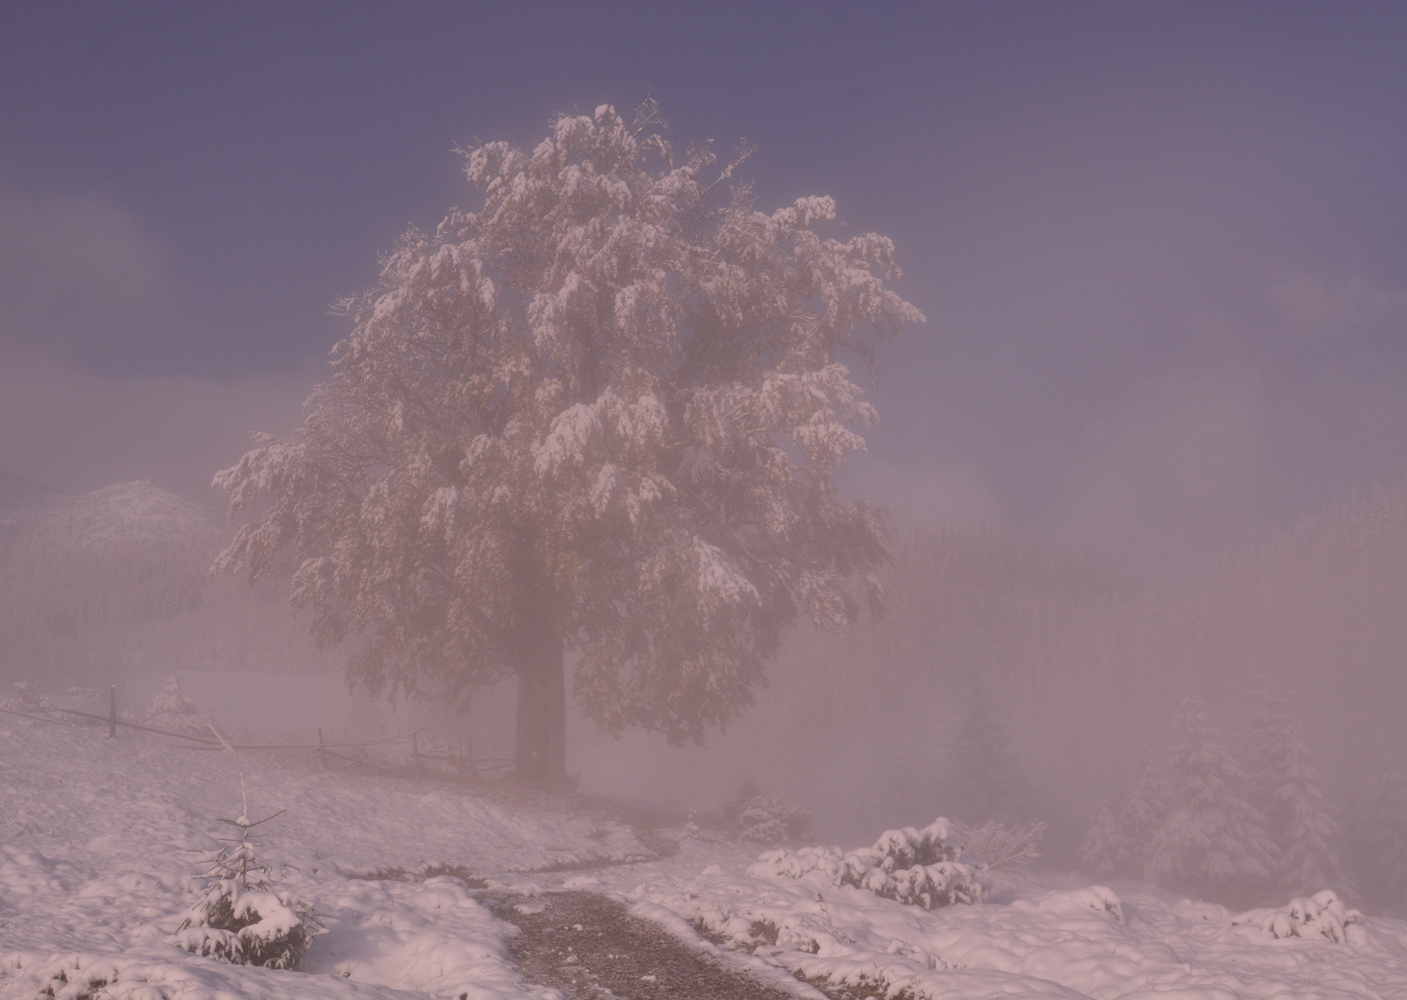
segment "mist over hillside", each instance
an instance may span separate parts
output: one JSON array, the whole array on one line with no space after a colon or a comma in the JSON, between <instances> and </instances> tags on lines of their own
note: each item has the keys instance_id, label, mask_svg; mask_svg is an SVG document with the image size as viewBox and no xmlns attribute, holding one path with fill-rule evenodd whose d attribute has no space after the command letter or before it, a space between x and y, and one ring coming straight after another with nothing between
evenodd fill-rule
<instances>
[{"instance_id":1,"label":"mist over hillside","mask_svg":"<svg viewBox=\"0 0 1407 1000\"><path fill-rule=\"evenodd\" d=\"M1232 556L1196 586L1154 589L1130 585L1085 557L1054 552L1033 540L987 531L902 529L893 537L893 563L883 572L887 617L835 634L796 629L789 635L753 710L704 747L664 748L658 738L635 732L617 741L573 720L570 752L585 791L716 809L749 776L813 812L816 829L841 838L939 813L967 819L1047 820L1050 854L1069 860L1089 824L1096 796L1121 794L1141 761L1165 761L1178 700L1197 694L1233 743L1253 685L1263 679L1285 692L1339 798L1347 796L1368 760L1407 749L1393 706L1402 703L1407 646L1407 491L1395 490L1343 502ZM52 691L202 671L326 675L326 686L299 689L307 699L337 690L348 649L319 650L287 606L287 579L210 578L207 568L232 531L224 521L149 483L123 483L72 497L7 477L0 568L0 659L6 682L27 678ZM458 718L430 693L404 715L485 746L511 746L511 681L477 696L467 717Z\"/></svg>"},{"instance_id":2,"label":"mist over hillside","mask_svg":"<svg viewBox=\"0 0 1407 1000\"><path fill-rule=\"evenodd\" d=\"M118 483L83 495L53 494L10 477L6 480L8 517L0 550L0 663L9 679L30 679L54 691L73 685L122 685L135 674L189 670L255 670L305 674L331 669L336 661L315 647L301 622L293 620L277 580L251 585L246 581L209 577L209 565L232 531L223 521L184 499L144 482Z\"/></svg>"}]
</instances>

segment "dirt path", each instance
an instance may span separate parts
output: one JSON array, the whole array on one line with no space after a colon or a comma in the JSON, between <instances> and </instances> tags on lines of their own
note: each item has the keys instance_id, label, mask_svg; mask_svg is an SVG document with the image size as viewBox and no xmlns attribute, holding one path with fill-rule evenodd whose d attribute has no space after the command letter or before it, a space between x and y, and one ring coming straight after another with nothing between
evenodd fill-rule
<instances>
[{"instance_id":1,"label":"dirt path","mask_svg":"<svg viewBox=\"0 0 1407 1000\"><path fill-rule=\"evenodd\" d=\"M690 1000L790 1000L787 993L719 963L681 943L653 922L630 915L623 904L598 894L566 890L537 897L482 898L499 917L518 926L523 932L509 942L519 971L528 981L556 988L571 1000L600 1000L606 996L628 1000L661 1000L668 997L684 997Z\"/></svg>"}]
</instances>

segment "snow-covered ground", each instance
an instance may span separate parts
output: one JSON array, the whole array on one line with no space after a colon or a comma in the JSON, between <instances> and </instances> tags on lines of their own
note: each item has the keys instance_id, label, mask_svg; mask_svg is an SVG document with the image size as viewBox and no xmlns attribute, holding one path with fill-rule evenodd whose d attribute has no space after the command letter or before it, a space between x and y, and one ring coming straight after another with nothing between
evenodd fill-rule
<instances>
[{"instance_id":1,"label":"snow-covered ground","mask_svg":"<svg viewBox=\"0 0 1407 1000\"><path fill-rule=\"evenodd\" d=\"M630 829L586 808L554 805L548 797L482 798L456 786L321 770L314 757L196 752L174 748L158 736L105 737L105 729L61 727L0 715L0 998L68 997L207 998L552 997L552 991L525 983L512 967L506 942L514 930L478 902L462 880L436 870L470 871L494 885L532 894L570 886L616 897L691 943L805 997L819 994L792 975L851 986L853 996L960 998L1070 997L1293 998L1407 997L1407 923L1380 918L1345 925L1343 912L1238 914L1218 906L1177 900L1132 883L1097 889L1075 878L997 873L990 901L929 912L830 881L822 870L792 879L757 861L756 851L715 840L685 840L671 857L653 857ZM228 965L177 949L172 938L191 902L200 856L231 829L219 821L239 814L241 773L249 790L250 816L288 810L266 826L261 854L282 868L283 882L315 907L327 932L314 940L301 973ZM369 877L398 871L423 876L401 880Z\"/></svg>"}]
</instances>

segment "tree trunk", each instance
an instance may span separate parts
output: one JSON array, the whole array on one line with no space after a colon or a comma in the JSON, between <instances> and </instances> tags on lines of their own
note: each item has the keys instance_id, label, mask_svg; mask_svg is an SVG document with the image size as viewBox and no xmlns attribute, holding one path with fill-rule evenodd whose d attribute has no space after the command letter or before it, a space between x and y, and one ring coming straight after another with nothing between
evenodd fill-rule
<instances>
[{"instance_id":1,"label":"tree trunk","mask_svg":"<svg viewBox=\"0 0 1407 1000\"><path fill-rule=\"evenodd\" d=\"M524 643L517 671L516 775L520 781L552 788L564 788L568 785L565 759L566 699L563 643L559 635L548 634L533 637Z\"/></svg>"}]
</instances>

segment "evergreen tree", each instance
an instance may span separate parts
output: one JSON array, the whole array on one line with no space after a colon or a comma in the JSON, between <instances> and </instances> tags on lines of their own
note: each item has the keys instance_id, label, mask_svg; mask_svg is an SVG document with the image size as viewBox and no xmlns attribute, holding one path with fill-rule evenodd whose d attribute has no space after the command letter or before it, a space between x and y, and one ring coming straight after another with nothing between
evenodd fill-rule
<instances>
[{"instance_id":1,"label":"evergreen tree","mask_svg":"<svg viewBox=\"0 0 1407 1000\"><path fill-rule=\"evenodd\" d=\"M1121 874L1129 868L1130 852L1118 820L1107 798L1101 798L1097 803L1095 820L1082 843L1079 853L1080 861L1093 874L1103 876Z\"/></svg>"},{"instance_id":2,"label":"evergreen tree","mask_svg":"<svg viewBox=\"0 0 1407 1000\"><path fill-rule=\"evenodd\" d=\"M607 733L638 725L683 743L727 722L746 706L785 628L803 613L818 625L845 625L881 601L873 571L887 558L881 518L869 505L839 500L832 476L876 417L841 357L871 365L873 342L923 318L885 284L899 276L892 241L872 233L829 239L835 202L811 196L770 214L756 211L746 186L718 204L711 194L739 161L717 172L707 143L677 164L651 101L631 125L605 104L589 115L564 116L530 154L496 141L466 152L466 175L487 192L480 212L452 211L433 236L411 230L384 263L380 287L346 305L354 331L337 349L332 378L313 392L304 425L286 443L267 438L215 481L230 494L232 512L262 508L216 562L217 569L263 574L289 549L297 565L290 600L311 609L321 643L357 636L348 679L394 695L445 687L463 694L512 674L516 680L518 777L557 785L566 781L566 652L577 654L574 690L579 707Z\"/></svg>"},{"instance_id":3,"label":"evergreen tree","mask_svg":"<svg viewBox=\"0 0 1407 1000\"><path fill-rule=\"evenodd\" d=\"M1126 872L1142 875L1147 871L1152 858L1152 849L1156 837L1172 810L1171 794L1164 770L1154 762L1145 760L1140 766L1119 815L1118 826L1122 841L1127 850Z\"/></svg>"},{"instance_id":4,"label":"evergreen tree","mask_svg":"<svg viewBox=\"0 0 1407 1000\"><path fill-rule=\"evenodd\" d=\"M1010 821L1015 819L1023 787L1016 756L1011 748L1007 724L986 692L978 688L969 699L968 708L959 725L951 759L952 777L951 786L956 805L965 819L979 823L992 819Z\"/></svg>"},{"instance_id":5,"label":"evergreen tree","mask_svg":"<svg viewBox=\"0 0 1407 1000\"><path fill-rule=\"evenodd\" d=\"M1338 826L1327 810L1323 794L1318 787L1312 754L1301 738L1301 723L1288 713L1285 697L1265 686L1258 691L1243 758L1249 783L1251 801L1265 816L1267 829L1279 848L1279 862L1275 872L1277 887L1290 897L1307 896L1327 888L1345 892L1343 873L1333 846L1338 840Z\"/></svg>"},{"instance_id":6,"label":"evergreen tree","mask_svg":"<svg viewBox=\"0 0 1407 1000\"><path fill-rule=\"evenodd\" d=\"M1216 730L1211 726L1202 702L1188 697L1177 720L1185 739L1172 750L1170 766L1174 808L1153 839L1149 876L1175 890L1240 906L1246 905L1266 891L1279 857L1276 846L1264 829L1264 817L1245 797L1245 777L1228 752L1215 742Z\"/></svg>"},{"instance_id":7,"label":"evergreen tree","mask_svg":"<svg viewBox=\"0 0 1407 1000\"><path fill-rule=\"evenodd\" d=\"M1379 757L1375 771L1367 777L1356 798L1354 813L1354 845L1355 867L1365 904L1370 912L1407 917L1407 782L1395 755L1384 754Z\"/></svg>"}]
</instances>

